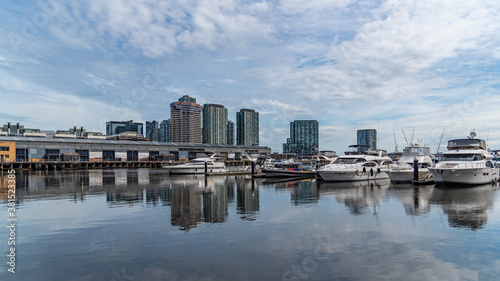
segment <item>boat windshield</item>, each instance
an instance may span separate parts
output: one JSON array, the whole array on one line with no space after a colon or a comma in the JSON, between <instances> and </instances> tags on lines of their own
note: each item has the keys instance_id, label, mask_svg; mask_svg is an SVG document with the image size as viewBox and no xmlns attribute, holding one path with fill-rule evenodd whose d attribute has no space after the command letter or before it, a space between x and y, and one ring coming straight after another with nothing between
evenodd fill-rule
<instances>
[{"instance_id":1,"label":"boat windshield","mask_svg":"<svg viewBox=\"0 0 500 281\"><path fill-rule=\"evenodd\" d=\"M452 140L448 141L448 146L446 147L450 150L463 148L467 149L468 148L475 148L486 149L486 143L484 140L478 139L459 139L455 140Z\"/></svg>"},{"instance_id":2,"label":"boat windshield","mask_svg":"<svg viewBox=\"0 0 500 281\"><path fill-rule=\"evenodd\" d=\"M363 158L336 158L338 159L333 162L335 164L351 164L365 162L367 161Z\"/></svg>"},{"instance_id":3,"label":"boat windshield","mask_svg":"<svg viewBox=\"0 0 500 281\"><path fill-rule=\"evenodd\" d=\"M445 154L443 157L443 161L476 161L483 160L483 156L480 154Z\"/></svg>"},{"instance_id":4,"label":"boat windshield","mask_svg":"<svg viewBox=\"0 0 500 281\"><path fill-rule=\"evenodd\" d=\"M408 147L404 149L404 155L430 155L431 153L430 148L428 147Z\"/></svg>"}]
</instances>

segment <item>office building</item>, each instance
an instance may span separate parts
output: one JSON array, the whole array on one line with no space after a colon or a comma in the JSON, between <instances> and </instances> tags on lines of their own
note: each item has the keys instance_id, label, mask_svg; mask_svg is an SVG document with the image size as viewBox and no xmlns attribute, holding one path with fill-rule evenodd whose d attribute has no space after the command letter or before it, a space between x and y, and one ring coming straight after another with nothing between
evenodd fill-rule
<instances>
[{"instance_id":1,"label":"office building","mask_svg":"<svg viewBox=\"0 0 500 281\"><path fill-rule=\"evenodd\" d=\"M363 152L369 149L372 150L376 150L377 148L377 133L375 129L365 129L361 130L357 130L357 139L358 151Z\"/></svg>"},{"instance_id":2,"label":"office building","mask_svg":"<svg viewBox=\"0 0 500 281\"><path fill-rule=\"evenodd\" d=\"M152 141L159 141L159 137L160 135L158 125L159 125L157 121L155 120L151 121L146 121L146 138L150 139Z\"/></svg>"},{"instance_id":3,"label":"office building","mask_svg":"<svg viewBox=\"0 0 500 281\"><path fill-rule=\"evenodd\" d=\"M258 146L259 144L259 113L254 110L250 109L241 109L236 115L237 145L241 145Z\"/></svg>"},{"instance_id":4,"label":"office building","mask_svg":"<svg viewBox=\"0 0 500 281\"><path fill-rule=\"evenodd\" d=\"M128 121L110 121L106 122L106 134L107 136L116 135L127 132L135 132L139 135L143 135L144 134L143 129L143 123L134 123L132 119Z\"/></svg>"},{"instance_id":5,"label":"office building","mask_svg":"<svg viewBox=\"0 0 500 281\"><path fill-rule=\"evenodd\" d=\"M186 95L178 99L178 102L171 103L171 124L172 142L183 143L202 143L201 113L202 107L198 104L196 104L196 99Z\"/></svg>"},{"instance_id":6,"label":"office building","mask_svg":"<svg viewBox=\"0 0 500 281\"><path fill-rule=\"evenodd\" d=\"M168 120L164 120L160 123L159 128L159 141L162 142L171 142L171 122L169 118Z\"/></svg>"},{"instance_id":7,"label":"office building","mask_svg":"<svg viewBox=\"0 0 500 281\"><path fill-rule=\"evenodd\" d=\"M235 141L235 126L234 122L230 121L227 121L227 144L230 145L234 145Z\"/></svg>"},{"instance_id":8,"label":"office building","mask_svg":"<svg viewBox=\"0 0 500 281\"><path fill-rule=\"evenodd\" d=\"M227 144L227 121L228 111L224 106L216 104L204 104L202 112L203 116L203 143L210 144Z\"/></svg>"},{"instance_id":9,"label":"office building","mask_svg":"<svg viewBox=\"0 0 500 281\"><path fill-rule=\"evenodd\" d=\"M318 120L296 120L290 123L290 138L287 139L287 142L283 144L283 153L292 153L298 155L312 155L317 154L319 147L319 135Z\"/></svg>"}]
</instances>

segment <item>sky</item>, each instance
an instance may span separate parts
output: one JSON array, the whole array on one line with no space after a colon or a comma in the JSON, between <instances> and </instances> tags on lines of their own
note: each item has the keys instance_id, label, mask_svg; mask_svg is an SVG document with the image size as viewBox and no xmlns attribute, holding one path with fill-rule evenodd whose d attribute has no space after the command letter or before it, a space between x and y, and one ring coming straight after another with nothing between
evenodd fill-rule
<instances>
[{"instance_id":1,"label":"sky","mask_svg":"<svg viewBox=\"0 0 500 281\"><path fill-rule=\"evenodd\" d=\"M105 132L105 122L110 120L159 121L170 118L170 103L185 95L194 96L199 104L212 103L221 104L228 108L229 120L236 121L236 112L243 108L255 109L260 115L260 145L271 147L273 152L280 152L289 134L289 123L294 120L314 119L319 121L320 150L335 150L341 156L350 144L356 144L356 129L378 129L378 147L393 152L397 143L399 151L411 141L429 145L433 151L444 151L446 140L466 137L474 128L480 138L487 140L491 149L500 149L500 22L500 1L394 0L381 1L329 0L244 1L221 0L202 1L190 0L163 1L155 0L79 0L64 2L59 0L3 1L0 10L0 123L19 122L29 128L53 130L84 126L87 130Z\"/></svg>"}]
</instances>

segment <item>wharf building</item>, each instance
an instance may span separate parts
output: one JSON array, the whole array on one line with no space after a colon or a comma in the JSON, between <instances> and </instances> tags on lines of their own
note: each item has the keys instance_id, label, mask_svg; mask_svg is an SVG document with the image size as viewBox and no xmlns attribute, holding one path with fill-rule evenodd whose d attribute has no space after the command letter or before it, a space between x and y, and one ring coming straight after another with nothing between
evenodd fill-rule
<instances>
[{"instance_id":1,"label":"wharf building","mask_svg":"<svg viewBox=\"0 0 500 281\"><path fill-rule=\"evenodd\" d=\"M236 145L244 145L259 146L259 113L254 110L250 109L242 109L236 113L236 127L237 132L236 139Z\"/></svg>"},{"instance_id":2,"label":"wharf building","mask_svg":"<svg viewBox=\"0 0 500 281\"><path fill-rule=\"evenodd\" d=\"M0 136L0 156L2 163L13 162L48 162L52 161L59 162L95 162L118 161L159 161L164 160L167 155L171 160L190 159L207 155L205 154L217 153L227 159L232 159L243 154L258 155L269 155L271 151L270 147L256 146L243 146L208 144L170 143L165 143L146 141L98 139L58 138L38 138L18 136Z\"/></svg>"},{"instance_id":3,"label":"wharf building","mask_svg":"<svg viewBox=\"0 0 500 281\"><path fill-rule=\"evenodd\" d=\"M290 123L290 138L287 138L287 142L283 144L283 153L288 154L292 154L306 156L311 156L317 154L319 147L319 128L317 120L296 120Z\"/></svg>"},{"instance_id":4,"label":"wharf building","mask_svg":"<svg viewBox=\"0 0 500 281\"><path fill-rule=\"evenodd\" d=\"M220 144L224 145L227 144L227 127L228 111L223 105L215 104L204 104L202 112L203 114L203 143L208 144Z\"/></svg>"},{"instance_id":5,"label":"wharf building","mask_svg":"<svg viewBox=\"0 0 500 281\"><path fill-rule=\"evenodd\" d=\"M357 143L358 147L357 150L361 152L363 152L367 150L377 150L377 131L374 129L364 129L362 130L357 130Z\"/></svg>"},{"instance_id":6,"label":"wharf building","mask_svg":"<svg viewBox=\"0 0 500 281\"><path fill-rule=\"evenodd\" d=\"M196 103L196 99L186 95L178 99L178 102L171 103L170 107L171 109L171 126L172 142L179 143L202 143L202 138L201 115L202 107Z\"/></svg>"}]
</instances>

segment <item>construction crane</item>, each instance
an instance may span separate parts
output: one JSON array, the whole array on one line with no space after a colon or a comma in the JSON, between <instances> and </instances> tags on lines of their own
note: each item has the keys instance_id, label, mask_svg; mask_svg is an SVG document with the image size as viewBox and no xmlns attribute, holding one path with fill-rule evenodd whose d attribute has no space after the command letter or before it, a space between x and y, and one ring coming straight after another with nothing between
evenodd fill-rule
<instances>
[{"instance_id":1,"label":"construction crane","mask_svg":"<svg viewBox=\"0 0 500 281\"><path fill-rule=\"evenodd\" d=\"M408 141L404 132L404 130L402 130L403 135L405 139L407 146L409 146L409 145Z\"/></svg>"},{"instance_id":2,"label":"construction crane","mask_svg":"<svg viewBox=\"0 0 500 281\"><path fill-rule=\"evenodd\" d=\"M395 146L395 152L398 153L399 152L398 149L398 145L396 140L395 131L393 131Z\"/></svg>"}]
</instances>

